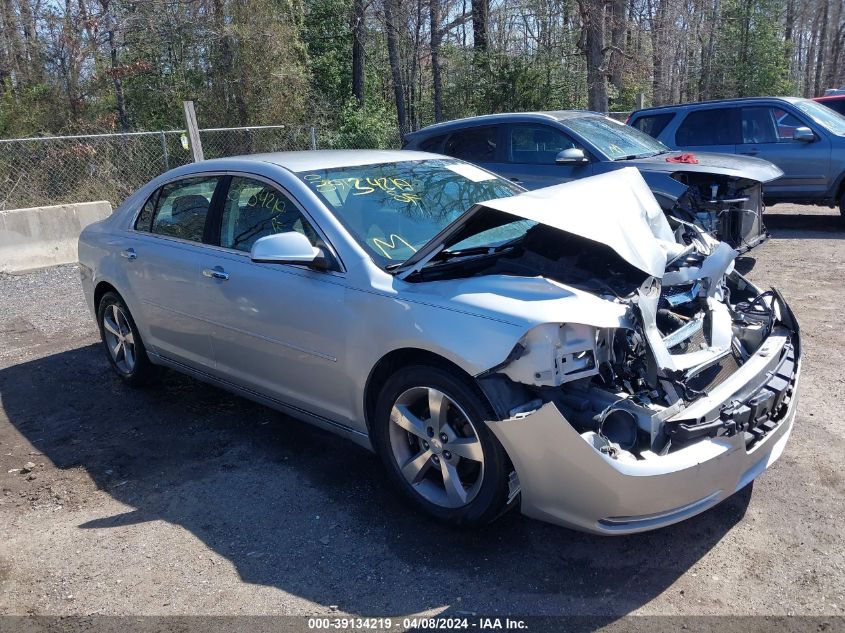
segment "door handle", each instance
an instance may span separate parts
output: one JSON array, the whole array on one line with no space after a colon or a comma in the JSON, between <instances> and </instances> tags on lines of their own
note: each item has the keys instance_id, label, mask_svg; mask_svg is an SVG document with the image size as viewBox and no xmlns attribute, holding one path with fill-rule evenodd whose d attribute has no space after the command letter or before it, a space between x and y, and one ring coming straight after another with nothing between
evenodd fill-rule
<instances>
[{"instance_id":1,"label":"door handle","mask_svg":"<svg viewBox=\"0 0 845 633\"><path fill-rule=\"evenodd\" d=\"M137 259L137 254L134 248L129 248L124 250L120 253L122 257L131 260Z\"/></svg>"},{"instance_id":2,"label":"door handle","mask_svg":"<svg viewBox=\"0 0 845 633\"><path fill-rule=\"evenodd\" d=\"M518 178L514 177L513 177L509 179L516 184L520 185L524 184L523 181Z\"/></svg>"},{"instance_id":3,"label":"door handle","mask_svg":"<svg viewBox=\"0 0 845 633\"><path fill-rule=\"evenodd\" d=\"M759 154L759 150L755 149L753 149L748 151L740 152L740 154L745 155L751 156L755 156Z\"/></svg>"},{"instance_id":4,"label":"door handle","mask_svg":"<svg viewBox=\"0 0 845 633\"><path fill-rule=\"evenodd\" d=\"M218 266L212 269L207 268L202 271L203 276L210 278L222 280L229 280L229 274L224 271L221 267Z\"/></svg>"}]
</instances>

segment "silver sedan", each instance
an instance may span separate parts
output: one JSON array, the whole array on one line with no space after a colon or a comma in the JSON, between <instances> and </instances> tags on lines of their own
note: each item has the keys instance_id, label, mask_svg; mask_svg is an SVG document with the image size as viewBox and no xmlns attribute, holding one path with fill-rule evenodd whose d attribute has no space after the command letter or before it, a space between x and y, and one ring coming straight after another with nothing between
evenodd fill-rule
<instances>
[{"instance_id":1,"label":"silver sedan","mask_svg":"<svg viewBox=\"0 0 845 633\"><path fill-rule=\"evenodd\" d=\"M108 218L85 229L79 243L82 283L114 372L130 385L154 382L162 365L194 376L345 436L381 455L388 477L418 506L441 520L464 525L487 523L516 505L527 515L587 531L608 534L637 532L673 523L705 510L751 482L782 453L794 422L800 364L799 327L777 290L761 291L732 269L735 252L692 225L666 218L636 169L628 169L531 192L463 161L420 152L337 151L282 153L207 161L172 170L139 189Z\"/></svg>"}]
</instances>

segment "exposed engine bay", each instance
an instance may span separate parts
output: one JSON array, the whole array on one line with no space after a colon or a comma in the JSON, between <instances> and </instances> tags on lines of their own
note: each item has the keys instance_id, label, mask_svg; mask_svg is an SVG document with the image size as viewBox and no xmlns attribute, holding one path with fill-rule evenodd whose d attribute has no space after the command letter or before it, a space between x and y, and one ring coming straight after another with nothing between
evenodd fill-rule
<instances>
[{"instance_id":1,"label":"exposed engine bay","mask_svg":"<svg viewBox=\"0 0 845 633\"><path fill-rule=\"evenodd\" d=\"M679 172L672 175L673 179L687 186L687 190L675 203L670 212L670 225L673 216L698 225L717 239L733 246L741 253L768 239L768 233L762 223L762 213L764 209L762 185L759 181L723 175L697 172Z\"/></svg>"},{"instance_id":2,"label":"exposed engine bay","mask_svg":"<svg viewBox=\"0 0 845 633\"><path fill-rule=\"evenodd\" d=\"M571 426L598 451L618 460L647 460L666 455L706 438L741 435L748 450L779 425L794 394L798 365L798 323L777 290L761 291L732 268L737 252L685 219L673 216L667 220L637 172L630 176L631 192L607 193L607 206L599 202L591 209L593 218L553 215L555 196L538 192L489 202L450 233L437 238L438 245L405 272L409 281L428 282L485 276L540 278L563 289L574 288L600 299L576 320L540 324L528 330L502 362L476 377L502 420L527 415L552 402ZM467 238L513 221L513 214L534 222L520 238L491 247L448 250L450 244L466 243ZM609 222L619 211L611 204L624 197L628 207L639 207L639 212L626 211L625 222ZM614 327L607 327L609 313L616 319ZM580 183L564 185L571 193ZM585 302L575 294L568 300Z\"/></svg>"},{"instance_id":3,"label":"exposed engine bay","mask_svg":"<svg viewBox=\"0 0 845 633\"><path fill-rule=\"evenodd\" d=\"M421 280L495 274L529 276L533 272L560 283L589 290L611 301L629 306L628 328L599 328L584 324L548 324L530 330L502 364L486 372L480 381L509 417L534 410L546 402L554 402L569 422L599 449L619 458L642 459L671 452L701 438L744 433L749 447L784 413L790 397L797 350L787 341L771 380L746 397L691 421L668 422L735 373L777 331L788 337L797 325L776 290L760 292L736 272L724 273L732 264L734 251L710 239L694 226L680 223L691 245L671 258L662 282L650 277L643 282L643 273L593 242L539 224L531 228L521 242L494 254L433 266L418 273Z\"/></svg>"}]
</instances>

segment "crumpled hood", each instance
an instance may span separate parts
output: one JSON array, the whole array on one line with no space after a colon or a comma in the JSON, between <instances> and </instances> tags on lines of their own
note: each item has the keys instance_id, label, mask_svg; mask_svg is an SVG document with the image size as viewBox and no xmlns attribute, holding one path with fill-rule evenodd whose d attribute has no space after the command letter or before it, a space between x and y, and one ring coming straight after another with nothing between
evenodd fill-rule
<instances>
[{"instance_id":1,"label":"crumpled hood","mask_svg":"<svg viewBox=\"0 0 845 633\"><path fill-rule=\"evenodd\" d=\"M682 152L675 151L646 158L619 161L627 166L632 166L644 171L665 173L692 172L717 174L758 181L762 183L767 183L782 176L783 172L780 168L768 161L759 158L729 154L689 151ZM687 153L693 154L699 164L677 163L667 162L667 158L675 157Z\"/></svg>"},{"instance_id":2,"label":"crumpled hood","mask_svg":"<svg viewBox=\"0 0 845 633\"><path fill-rule=\"evenodd\" d=\"M401 279L420 268L439 252L453 244L462 227L475 216L494 210L537 222L586 239L608 246L626 261L648 275L660 278L664 275L668 255L680 252L684 248L676 242L671 229L657 201L638 170L634 168L623 169L579 180L478 203L424 245L395 272Z\"/></svg>"},{"instance_id":3,"label":"crumpled hood","mask_svg":"<svg viewBox=\"0 0 845 633\"><path fill-rule=\"evenodd\" d=\"M650 275L660 279L664 274L668 253L678 252L679 248L663 212L638 170L630 167L592 177L523 193L515 196L482 202L479 206L494 209L551 226L558 229L608 246L629 263Z\"/></svg>"}]
</instances>

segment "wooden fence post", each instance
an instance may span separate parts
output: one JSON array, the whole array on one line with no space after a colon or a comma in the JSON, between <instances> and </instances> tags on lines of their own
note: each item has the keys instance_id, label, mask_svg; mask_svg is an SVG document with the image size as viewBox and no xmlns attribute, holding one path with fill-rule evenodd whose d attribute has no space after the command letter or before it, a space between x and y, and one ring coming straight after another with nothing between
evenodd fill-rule
<instances>
[{"instance_id":1,"label":"wooden fence post","mask_svg":"<svg viewBox=\"0 0 845 633\"><path fill-rule=\"evenodd\" d=\"M200 162L204 160L204 157L193 101L184 101L183 103L188 134L194 162Z\"/></svg>"}]
</instances>

